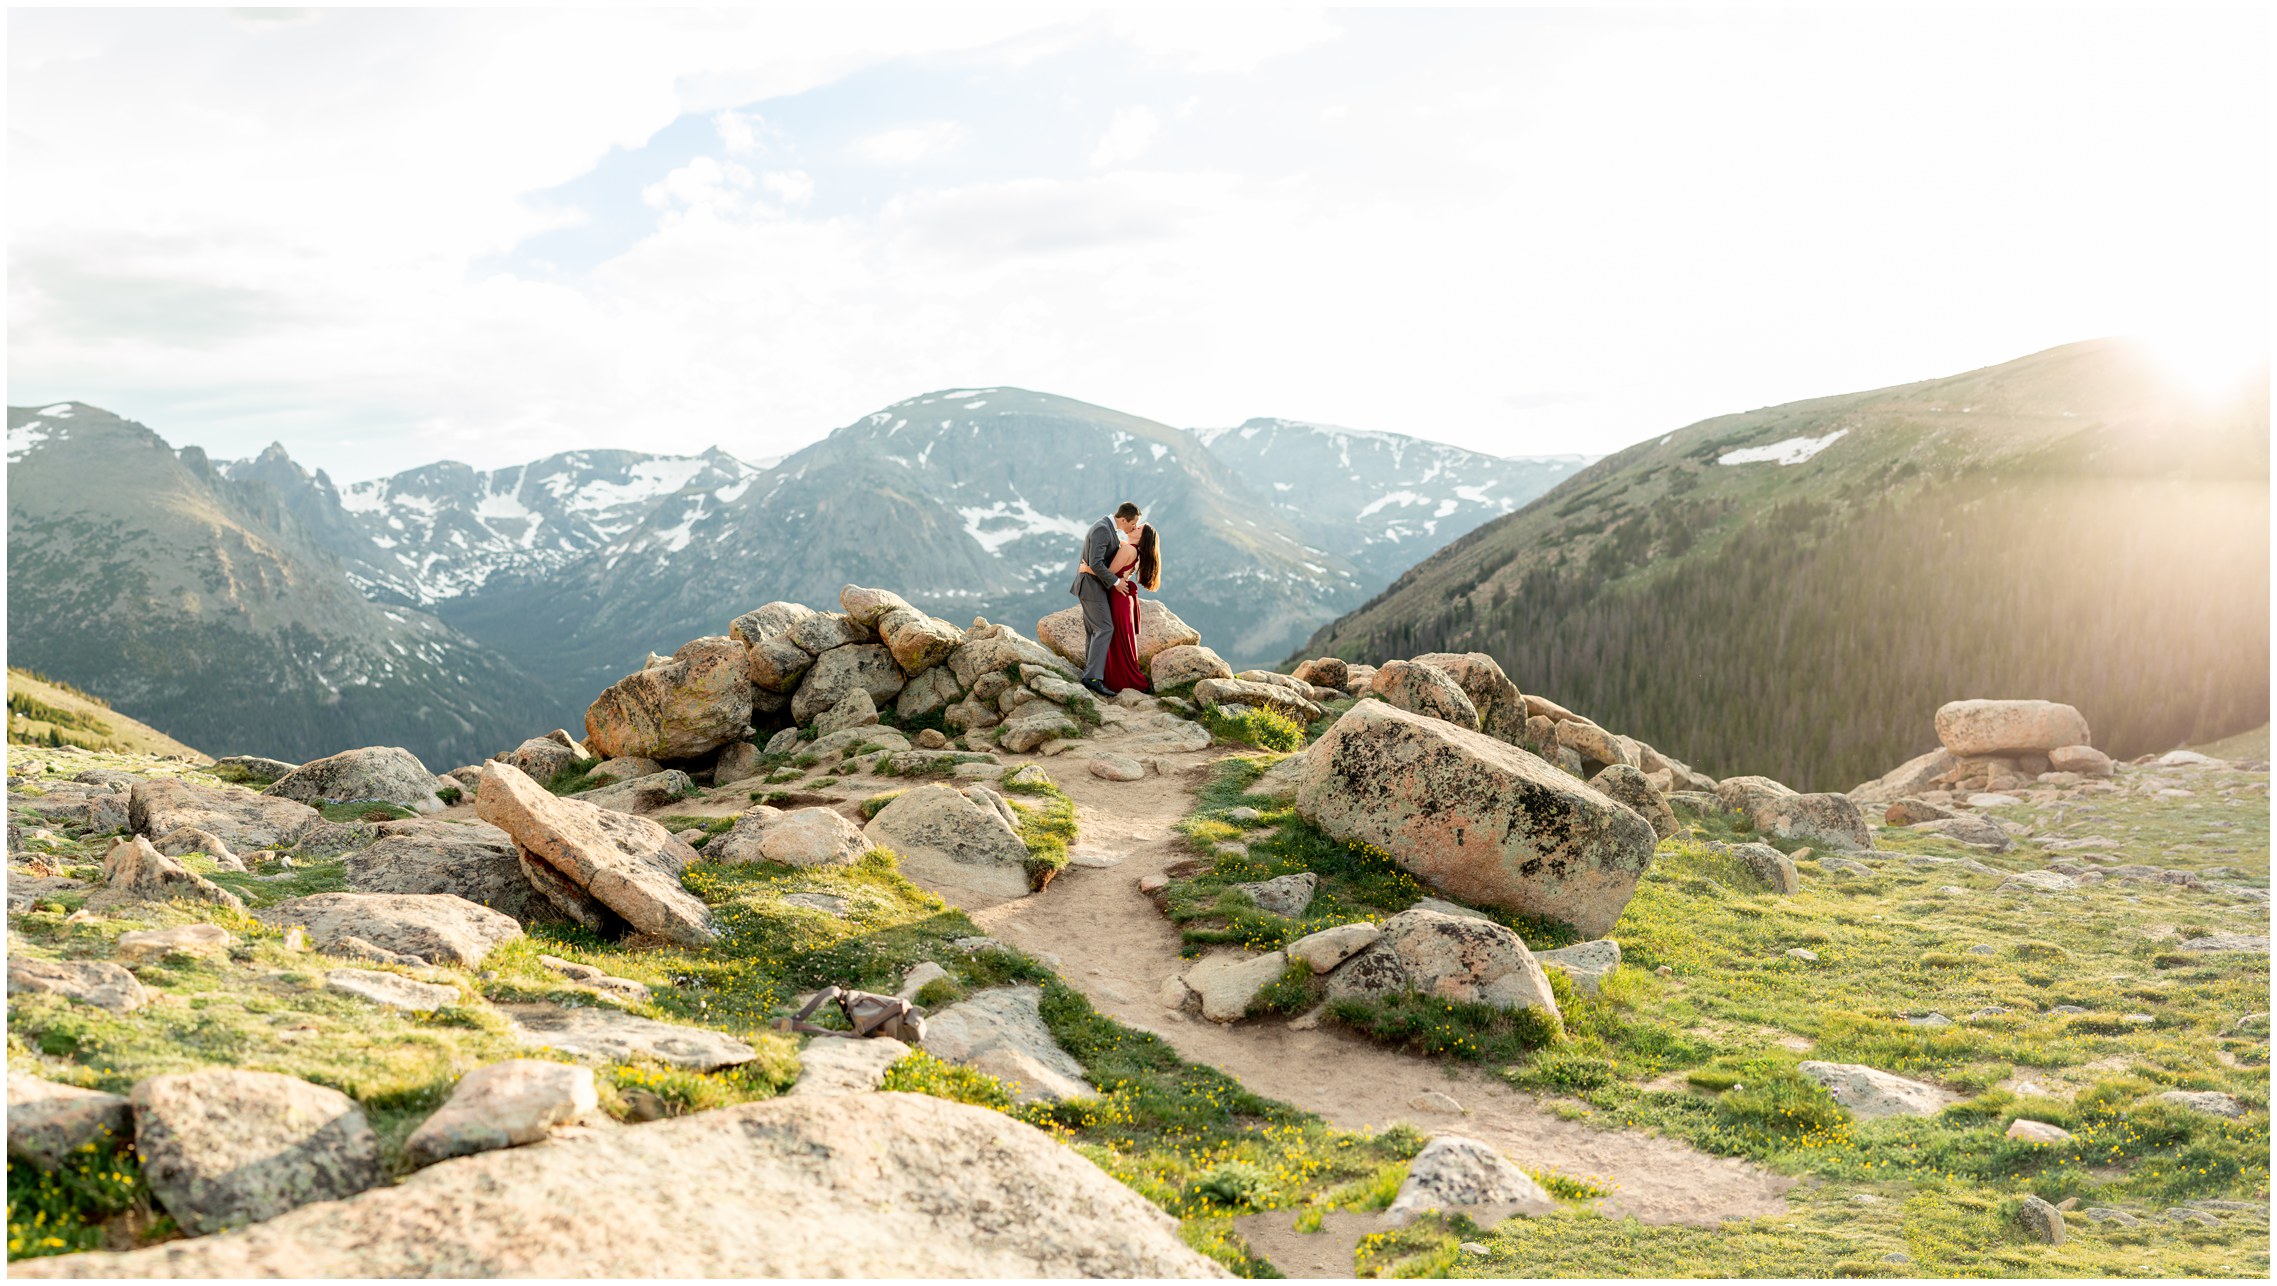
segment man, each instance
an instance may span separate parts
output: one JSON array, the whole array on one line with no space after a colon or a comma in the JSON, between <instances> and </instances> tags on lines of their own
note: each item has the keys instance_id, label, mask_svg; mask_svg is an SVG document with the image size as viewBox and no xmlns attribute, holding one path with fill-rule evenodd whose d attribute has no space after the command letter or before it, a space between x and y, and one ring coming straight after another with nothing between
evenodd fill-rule
<instances>
[{"instance_id":1,"label":"man","mask_svg":"<svg viewBox=\"0 0 2277 1286\"><path fill-rule=\"evenodd\" d=\"M1105 685L1106 666L1113 633L1112 595L1116 583L1109 570L1118 549L1117 531L1134 538L1141 525L1142 512L1135 503L1125 501L1115 511L1111 518L1103 518L1091 527L1084 542L1077 575L1070 589L1081 605L1086 635L1086 662L1082 677L1082 686L1098 696L1112 697L1115 693Z\"/></svg>"}]
</instances>

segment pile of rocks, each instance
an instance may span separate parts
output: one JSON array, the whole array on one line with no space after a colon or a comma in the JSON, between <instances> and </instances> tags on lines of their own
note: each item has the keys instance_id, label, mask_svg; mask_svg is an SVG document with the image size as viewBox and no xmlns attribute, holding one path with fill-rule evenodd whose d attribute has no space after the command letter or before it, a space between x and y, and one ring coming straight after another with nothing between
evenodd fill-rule
<instances>
[{"instance_id":1,"label":"pile of rocks","mask_svg":"<svg viewBox=\"0 0 2277 1286\"><path fill-rule=\"evenodd\" d=\"M2116 769L2111 758L2092 746L2087 720L2075 707L2041 700L1970 699L1946 703L1936 713L1934 723L1940 746L1847 793L1860 804L1889 805L1910 799L1941 808L1967 803L1971 795L2019 790L2036 785L2077 786L2111 777Z\"/></svg>"}]
</instances>

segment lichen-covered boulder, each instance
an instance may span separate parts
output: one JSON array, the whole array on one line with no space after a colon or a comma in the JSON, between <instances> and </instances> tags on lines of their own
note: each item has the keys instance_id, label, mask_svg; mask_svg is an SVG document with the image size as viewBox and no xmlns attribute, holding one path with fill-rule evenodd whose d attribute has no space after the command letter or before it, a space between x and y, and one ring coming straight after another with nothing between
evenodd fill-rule
<instances>
[{"instance_id":1,"label":"lichen-covered boulder","mask_svg":"<svg viewBox=\"0 0 2277 1286\"><path fill-rule=\"evenodd\" d=\"M1071 664L1048 647L1000 624L977 625L967 633L965 642L952 653L947 663L960 688L971 689L986 675L1016 669L1025 664L1041 665L1069 678L1079 677L1081 661Z\"/></svg>"},{"instance_id":2,"label":"lichen-covered boulder","mask_svg":"<svg viewBox=\"0 0 2277 1286\"><path fill-rule=\"evenodd\" d=\"M488 823L421 819L379 823L376 842L346 855L344 863L348 887L355 892L405 894L451 894L505 914L524 925L561 921L563 915L526 879L515 843L505 832Z\"/></svg>"},{"instance_id":3,"label":"lichen-covered boulder","mask_svg":"<svg viewBox=\"0 0 2277 1286\"><path fill-rule=\"evenodd\" d=\"M672 661L627 675L602 693L585 713L586 746L601 757L639 756L661 760L689 759L750 735L754 693L743 648L723 635L691 640L675 652Z\"/></svg>"},{"instance_id":4,"label":"lichen-covered boulder","mask_svg":"<svg viewBox=\"0 0 2277 1286\"><path fill-rule=\"evenodd\" d=\"M1029 851L1011 821L989 801L975 796L975 787L961 791L942 785L927 785L898 795L877 813L863 832L870 844L894 851L900 858L902 871L932 889L997 898L1021 897L1030 891Z\"/></svg>"},{"instance_id":5,"label":"lichen-covered boulder","mask_svg":"<svg viewBox=\"0 0 2277 1286\"><path fill-rule=\"evenodd\" d=\"M1329 974L1327 992L1330 999L1414 992L1440 999L1486 1005L1509 1010L1537 1010L1554 1023L1562 1020L1556 1001L1540 964L1516 933L1491 921L1411 908L1383 922L1379 938Z\"/></svg>"},{"instance_id":6,"label":"lichen-covered boulder","mask_svg":"<svg viewBox=\"0 0 2277 1286\"><path fill-rule=\"evenodd\" d=\"M1371 844L1428 885L1467 902L1516 910L1567 924L1592 937L1610 931L1650 862L1657 839L1650 824L1632 811L1522 750L1478 733L1375 701L1362 701L1345 713L1303 757L1295 801L1298 812L1334 838Z\"/></svg>"},{"instance_id":7,"label":"lichen-covered boulder","mask_svg":"<svg viewBox=\"0 0 2277 1286\"><path fill-rule=\"evenodd\" d=\"M1724 807L1743 813L1757 830L1785 838L1815 840L1840 847L1872 849L1872 834L1856 802L1847 795L1832 793L1800 794L1774 780L1759 776L1743 776L1723 779L1714 792Z\"/></svg>"},{"instance_id":8,"label":"lichen-covered boulder","mask_svg":"<svg viewBox=\"0 0 2277 1286\"><path fill-rule=\"evenodd\" d=\"M1880 778L1860 785L1847 793L1860 804L1888 804L1934 788L1934 783L1957 768L1958 762L1950 752L1940 747L1907 761Z\"/></svg>"},{"instance_id":9,"label":"lichen-covered boulder","mask_svg":"<svg viewBox=\"0 0 2277 1286\"><path fill-rule=\"evenodd\" d=\"M1378 668L1369 690L1380 699L1402 710L1448 722L1475 732L1479 727L1479 714L1474 704L1450 675L1434 665L1422 661L1390 660Z\"/></svg>"},{"instance_id":10,"label":"lichen-covered boulder","mask_svg":"<svg viewBox=\"0 0 2277 1286\"><path fill-rule=\"evenodd\" d=\"M162 1244L137 1251L18 1260L10 1276L248 1278L703 1278L729 1272L755 1278L1141 1279L1227 1276L1225 1270L1183 1243L1175 1219L1042 1130L989 1109L912 1093L850 1093L786 1096L538 1146L495 1150L420 1170L396 1185L299 1210L237 1233Z\"/></svg>"},{"instance_id":11,"label":"lichen-covered boulder","mask_svg":"<svg viewBox=\"0 0 2277 1286\"><path fill-rule=\"evenodd\" d=\"M243 903L237 896L188 869L172 857L162 854L143 837L135 836L117 843L106 853L102 866L104 887L88 900L98 910L133 902L194 901L243 910Z\"/></svg>"},{"instance_id":12,"label":"lichen-covered boulder","mask_svg":"<svg viewBox=\"0 0 2277 1286\"><path fill-rule=\"evenodd\" d=\"M335 892L290 899L254 912L260 920L279 925L298 925L306 929L310 942L321 950L334 951L351 939L395 955L413 957L439 966L478 967L494 947L524 936L519 923L503 913L452 894L391 894Z\"/></svg>"},{"instance_id":13,"label":"lichen-covered boulder","mask_svg":"<svg viewBox=\"0 0 2277 1286\"><path fill-rule=\"evenodd\" d=\"M1148 673L1152 686L1158 691L1200 682L1207 679L1230 678L1233 674L1231 668L1214 650L1199 644L1168 647L1153 657Z\"/></svg>"},{"instance_id":14,"label":"lichen-covered boulder","mask_svg":"<svg viewBox=\"0 0 2277 1286\"><path fill-rule=\"evenodd\" d=\"M1464 653L1426 653L1411 660L1430 665L1449 676L1461 689L1477 713L1479 730L1500 740L1515 742L1528 715L1522 694L1493 657L1481 652Z\"/></svg>"},{"instance_id":15,"label":"lichen-covered boulder","mask_svg":"<svg viewBox=\"0 0 2277 1286\"><path fill-rule=\"evenodd\" d=\"M314 805L372 800L396 803L421 812L439 812L444 806L435 790L435 776L412 752L400 747L373 746L350 750L305 763L271 784L263 793Z\"/></svg>"},{"instance_id":16,"label":"lichen-covered boulder","mask_svg":"<svg viewBox=\"0 0 2277 1286\"><path fill-rule=\"evenodd\" d=\"M866 693L874 706L893 700L906 685L906 678L889 649L880 644L858 643L836 647L819 654L791 700L792 719L802 727L811 726L818 717L835 707L858 688Z\"/></svg>"},{"instance_id":17,"label":"lichen-covered boulder","mask_svg":"<svg viewBox=\"0 0 2277 1286\"><path fill-rule=\"evenodd\" d=\"M354 1196L385 1178L378 1139L356 1102L337 1091L276 1073L217 1068L184 1074L155 1076L133 1086L137 1153L154 1197L185 1231L198 1236L269 1219L306 1205Z\"/></svg>"},{"instance_id":18,"label":"lichen-covered boulder","mask_svg":"<svg viewBox=\"0 0 2277 1286\"><path fill-rule=\"evenodd\" d=\"M743 813L730 830L707 843L703 854L708 860L732 864L767 860L800 868L851 864L872 846L859 827L830 808L813 807L784 812L761 804Z\"/></svg>"},{"instance_id":19,"label":"lichen-covered boulder","mask_svg":"<svg viewBox=\"0 0 2277 1286\"><path fill-rule=\"evenodd\" d=\"M1343 659L1331 656L1309 659L1299 664L1292 672L1293 677L1313 685L1341 690L1345 688L1350 678L1348 663Z\"/></svg>"},{"instance_id":20,"label":"lichen-covered boulder","mask_svg":"<svg viewBox=\"0 0 2277 1286\"><path fill-rule=\"evenodd\" d=\"M1935 725L1940 742L1951 754L1961 757L2007 755L2022 752L2044 752L2091 742L2086 719L2074 706L2041 700L2000 700L1972 699L1947 703L1936 712Z\"/></svg>"},{"instance_id":21,"label":"lichen-covered boulder","mask_svg":"<svg viewBox=\"0 0 2277 1286\"><path fill-rule=\"evenodd\" d=\"M877 633L904 674L913 676L941 664L964 640L964 632L947 622L905 606L888 611L876 621Z\"/></svg>"},{"instance_id":22,"label":"lichen-covered boulder","mask_svg":"<svg viewBox=\"0 0 2277 1286\"><path fill-rule=\"evenodd\" d=\"M1650 823L1657 837L1665 839L1677 833L1678 823L1664 795L1647 780L1642 770L1622 764L1607 766L1589 781L1592 788L1637 812Z\"/></svg>"},{"instance_id":23,"label":"lichen-covered boulder","mask_svg":"<svg viewBox=\"0 0 2277 1286\"><path fill-rule=\"evenodd\" d=\"M840 590L839 600L842 611L849 620L860 627L877 630L881 619L895 610L911 610L911 605L897 594L889 590L869 588L848 584Z\"/></svg>"}]
</instances>

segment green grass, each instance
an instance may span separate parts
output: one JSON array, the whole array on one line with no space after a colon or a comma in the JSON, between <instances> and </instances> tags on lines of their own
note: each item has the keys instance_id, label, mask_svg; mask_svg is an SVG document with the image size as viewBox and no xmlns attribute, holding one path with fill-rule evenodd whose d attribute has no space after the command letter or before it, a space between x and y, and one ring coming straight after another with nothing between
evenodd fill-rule
<instances>
[{"instance_id":1,"label":"green grass","mask_svg":"<svg viewBox=\"0 0 2277 1286\"><path fill-rule=\"evenodd\" d=\"M594 770L604 761L596 757L587 757L573 761L558 772L545 784L549 792L558 795L573 795L607 784L615 778L594 775Z\"/></svg>"},{"instance_id":2,"label":"green grass","mask_svg":"<svg viewBox=\"0 0 2277 1286\"><path fill-rule=\"evenodd\" d=\"M353 802L318 804L318 811L325 819L336 822L383 821L399 820L419 817L415 809L385 801L357 801Z\"/></svg>"},{"instance_id":3,"label":"green grass","mask_svg":"<svg viewBox=\"0 0 2277 1286\"><path fill-rule=\"evenodd\" d=\"M1019 820L1021 836L1030 853L1025 867L1033 884L1040 888L1068 864L1070 846L1078 835L1074 801L1048 781L1005 782L1000 785Z\"/></svg>"},{"instance_id":4,"label":"green grass","mask_svg":"<svg viewBox=\"0 0 2277 1286\"><path fill-rule=\"evenodd\" d=\"M1199 721L1221 741L1250 746L1269 751L1295 751L1305 745L1306 731L1305 726L1288 717L1263 708L1251 708L1240 716L1227 715L1219 706L1207 705L1201 708Z\"/></svg>"},{"instance_id":5,"label":"green grass","mask_svg":"<svg viewBox=\"0 0 2277 1286\"><path fill-rule=\"evenodd\" d=\"M10 1162L7 1174L8 1260L101 1249L109 1227L123 1223L122 1234L155 1240L173 1232L172 1220L155 1212L133 1147L121 1146L106 1136L85 1144L58 1167L49 1171L27 1163Z\"/></svg>"}]
</instances>

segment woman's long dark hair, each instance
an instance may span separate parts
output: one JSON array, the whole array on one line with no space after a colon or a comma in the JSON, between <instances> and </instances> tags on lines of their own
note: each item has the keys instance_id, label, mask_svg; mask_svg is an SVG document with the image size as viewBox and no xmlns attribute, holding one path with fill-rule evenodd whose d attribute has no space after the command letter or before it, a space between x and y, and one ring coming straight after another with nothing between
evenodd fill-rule
<instances>
[{"instance_id":1,"label":"woman's long dark hair","mask_svg":"<svg viewBox=\"0 0 2277 1286\"><path fill-rule=\"evenodd\" d=\"M1150 523L1142 526L1137 543L1136 579L1140 586L1150 591L1159 590L1160 581L1159 538L1156 530Z\"/></svg>"}]
</instances>

